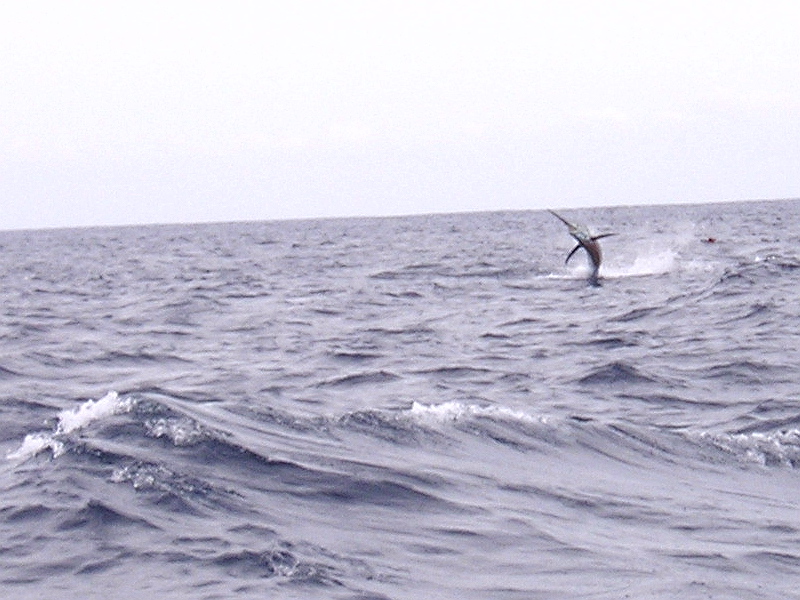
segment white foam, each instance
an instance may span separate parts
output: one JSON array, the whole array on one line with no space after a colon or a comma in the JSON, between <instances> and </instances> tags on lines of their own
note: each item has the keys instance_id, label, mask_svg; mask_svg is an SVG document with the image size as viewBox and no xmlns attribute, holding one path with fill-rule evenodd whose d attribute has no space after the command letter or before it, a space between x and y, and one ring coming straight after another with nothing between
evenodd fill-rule
<instances>
[{"instance_id":1,"label":"white foam","mask_svg":"<svg viewBox=\"0 0 800 600\"><path fill-rule=\"evenodd\" d=\"M14 461L21 460L25 460L36 455L49 448L52 452L54 459L64 453L64 444L55 438L53 434L45 432L40 432L26 435L20 447L16 450L7 454L6 459Z\"/></svg>"},{"instance_id":2,"label":"white foam","mask_svg":"<svg viewBox=\"0 0 800 600\"><path fill-rule=\"evenodd\" d=\"M709 439L716 446L726 451L752 462L765 466L772 464L780 464L784 466L793 467L800 464L800 430L796 429L766 433L758 432L735 434L713 434L705 433L701 434L701 438Z\"/></svg>"},{"instance_id":3,"label":"white foam","mask_svg":"<svg viewBox=\"0 0 800 600\"><path fill-rule=\"evenodd\" d=\"M81 429L93 422L117 414L131 411L133 404L132 400L120 400L117 392L111 391L99 400L89 400L74 409L65 409L59 412L58 416L59 420L54 432L37 432L26 435L22 443L18 449L5 455L8 460L26 460L45 450L50 449L55 459L65 453L65 444L60 438L65 435Z\"/></svg>"},{"instance_id":4,"label":"white foam","mask_svg":"<svg viewBox=\"0 0 800 600\"><path fill-rule=\"evenodd\" d=\"M481 417L487 417L531 423L543 424L547 421L542 417L536 417L524 412L501 406L485 406L454 401L449 401L441 404L427 405L414 401L408 413L413 417L424 421L440 423L456 422L466 418Z\"/></svg>"},{"instance_id":5,"label":"white foam","mask_svg":"<svg viewBox=\"0 0 800 600\"><path fill-rule=\"evenodd\" d=\"M96 401L89 400L72 410L65 409L58 414L59 422L56 430L56 434L61 434L68 433L82 428L94 421L105 418L114 414L120 408L120 404L117 392L111 391L102 398Z\"/></svg>"},{"instance_id":6,"label":"white foam","mask_svg":"<svg viewBox=\"0 0 800 600\"><path fill-rule=\"evenodd\" d=\"M148 421L145 425L148 435L155 438L165 437L169 439L177 446L187 446L192 445L207 438L206 431L195 421L187 417L181 417L179 418L161 418Z\"/></svg>"}]
</instances>

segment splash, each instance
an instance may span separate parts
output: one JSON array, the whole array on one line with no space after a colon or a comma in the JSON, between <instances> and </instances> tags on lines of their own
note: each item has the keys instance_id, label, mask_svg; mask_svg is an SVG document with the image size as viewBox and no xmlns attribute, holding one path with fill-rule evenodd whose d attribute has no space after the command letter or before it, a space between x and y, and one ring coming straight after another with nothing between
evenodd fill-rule
<instances>
[{"instance_id":1,"label":"splash","mask_svg":"<svg viewBox=\"0 0 800 600\"><path fill-rule=\"evenodd\" d=\"M53 432L39 432L27 434L18 449L6 455L7 460L18 461L26 460L48 449L52 452L54 458L61 456L67 450L63 438L66 435L79 430L93 422L117 414L128 412L132 409L133 404L131 399L120 400L117 392L112 391L98 400L89 400L74 409L64 409L58 413L58 423Z\"/></svg>"},{"instance_id":2,"label":"splash","mask_svg":"<svg viewBox=\"0 0 800 600\"><path fill-rule=\"evenodd\" d=\"M659 275L665 274L673 271L676 267L678 255L677 251L673 249L666 249L661 251L637 256L634 260L633 264L627 267L621 267L614 265L604 266L601 271L602 277L609 278L636 277Z\"/></svg>"},{"instance_id":3,"label":"splash","mask_svg":"<svg viewBox=\"0 0 800 600\"><path fill-rule=\"evenodd\" d=\"M613 263L603 263L599 272L601 279L615 279L631 277L642 277L668 274L677 268L679 254L677 250L669 248L661 250L650 252L636 256L632 264L627 266ZM567 272L555 273L549 273L545 278L552 279L583 279L590 275L591 269L578 260Z\"/></svg>"}]
</instances>

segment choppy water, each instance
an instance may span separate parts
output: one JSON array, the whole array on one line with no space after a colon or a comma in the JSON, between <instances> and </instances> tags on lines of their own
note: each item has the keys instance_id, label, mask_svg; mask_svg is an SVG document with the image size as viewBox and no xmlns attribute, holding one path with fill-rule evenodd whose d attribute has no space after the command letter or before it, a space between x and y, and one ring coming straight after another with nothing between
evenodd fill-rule
<instances>
[{"instance_id":1,"label":"choppy water","mask_svg":"<svg viewBox=\"0 0 800 600\"><path fill-rule=\"evenodd\" d=\"M562 264L572 244L562 223L543 212L0 233L0 452L0 582L6 598L265 598L419 599L552 598L800 598L800 351L797 344L800 325L800 202L784 202L564 211L565 216L620 235L604 240L603 286L587 287L583 265Z\"/></svg>"}]
</instances>

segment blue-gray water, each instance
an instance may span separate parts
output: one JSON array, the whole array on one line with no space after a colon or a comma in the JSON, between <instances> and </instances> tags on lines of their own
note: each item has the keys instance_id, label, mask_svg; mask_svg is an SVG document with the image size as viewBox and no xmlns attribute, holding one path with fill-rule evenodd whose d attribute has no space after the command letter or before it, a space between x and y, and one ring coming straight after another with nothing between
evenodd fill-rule
<instances>
[{"instance_id":1,"label":"blue-gray water","mask_svg":"<svg viewBox=\"0 0 800 600\"><path fill-rule=\"evenodd\" d=\"M399 599L664 598L800 598L800 343L800 202L782 202L563 211L565 216L618 236L603 240L602 287L587 286L582 256L563 266L572 244L565 227L545 211L391 218L17 232L0 233L0 531L0 580L4 598L274 598Z\"/></svg>"}]
</instances>

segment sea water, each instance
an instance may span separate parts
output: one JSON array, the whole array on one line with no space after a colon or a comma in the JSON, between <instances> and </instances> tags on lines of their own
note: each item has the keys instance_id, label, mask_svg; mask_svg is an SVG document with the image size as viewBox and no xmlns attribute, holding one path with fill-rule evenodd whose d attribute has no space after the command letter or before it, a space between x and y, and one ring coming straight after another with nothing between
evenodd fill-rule
<instances>
[{"instance_id":1,"label":"sea water","mask_svg":"<svg viewBox=\"0 0 800 600\"><path fill-rule=\"evenodd\" d=\"M563 215L606 234L600 288L587 285L582 255L563 263L573 244L561 222L541 211L355 219L0 232L0 580L5 598L232 598L451 599L520 598L800 598L800 352L797 341L800 328L800 201L567 210Z\"/></svg>"}]
</instances>

